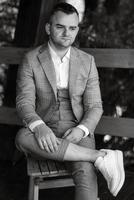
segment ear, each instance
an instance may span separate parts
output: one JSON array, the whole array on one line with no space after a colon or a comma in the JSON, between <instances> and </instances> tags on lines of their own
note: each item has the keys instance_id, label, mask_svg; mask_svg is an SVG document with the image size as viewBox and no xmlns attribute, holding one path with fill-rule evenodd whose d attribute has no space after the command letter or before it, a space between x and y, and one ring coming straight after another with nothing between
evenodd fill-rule
<instances>
[{"instance_id":1,"label":"ear","mask_svg":"<svg viewBox=\"0 0 134 200\"><path fill-rule=\"evenodd\" d=\"M77 29L77 35L79 31L79 25Z\"/></svg>"},{"instance_id":2,"label":"ear","mask_svg":"<svg viewBox=\"0 0 134 200\"><path fill-rule=\"evenodd\" d=\"M46 23L45 28L47 35L50 35L50 24L48 23Z\"/></svg>"}]
</instances>

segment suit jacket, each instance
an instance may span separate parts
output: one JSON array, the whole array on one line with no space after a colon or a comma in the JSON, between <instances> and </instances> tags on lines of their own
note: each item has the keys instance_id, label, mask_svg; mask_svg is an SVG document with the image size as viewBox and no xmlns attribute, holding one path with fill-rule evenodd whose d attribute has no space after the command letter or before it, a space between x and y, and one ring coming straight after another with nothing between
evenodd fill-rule
<instances>
[{"instance_id":1,"label":"suit jacket","mask_svg":"<svg viewBox=\"0 0 134 200\"><path fill-rule=\"evenodd\" d=\"M33 122L40 119L47 123L50 115L55 105L57 97L56 86L56 79L54 67L47 45L43 45L31 51L26 54L23 61L18 70L17 87L17 91L16 104L17 110L25 126L29 126ZM93 133L98 122L102 114L102 107L100 90L99 85L98 73L95 64L93 56L90 55L76 48L72 47L71 48L70 66L69 73L69 93L73 112L79 123L84 125L88 128L89 132Z\"/></svg>"}]
</instances>

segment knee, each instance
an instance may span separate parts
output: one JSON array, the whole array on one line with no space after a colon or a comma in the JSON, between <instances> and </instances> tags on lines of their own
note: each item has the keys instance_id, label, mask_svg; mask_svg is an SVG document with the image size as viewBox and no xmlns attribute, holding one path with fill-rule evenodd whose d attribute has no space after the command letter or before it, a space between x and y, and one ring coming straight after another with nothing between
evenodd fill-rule
<instances>
[{"instance_id":1,"label":"knee","mask_svg":"<svg viewBox=\"0 0 134 200\"><path fill-rule=\"evenodd\" d=\"M19 130L16 136L15 141L16 146L20 151L24 151L25 146L27 138L26 140L26 132L29 131L25 128L23 128Z\"/></svg>"}]
</instances>

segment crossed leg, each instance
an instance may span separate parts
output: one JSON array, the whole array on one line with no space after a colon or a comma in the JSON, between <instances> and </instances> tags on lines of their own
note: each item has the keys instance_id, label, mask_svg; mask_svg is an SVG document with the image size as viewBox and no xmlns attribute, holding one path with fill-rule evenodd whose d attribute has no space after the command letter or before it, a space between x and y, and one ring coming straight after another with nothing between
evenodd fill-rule
<instances>
[{"instance_id":1,"label":"crossed leg","mask_svg":"<svg viewBox=\"0 0 134 200\"><path fill-rule=\"evenodd\" d=\"M85 161L75 161L77 162L72 161L70 162L66 162L66 164L67 168L71 171L75 185L75 200L96 200L98 195L98 187L97 182L96 171L94 167L93 163ZM95 149L95 143L94 138L92 138L86 137L88 138L84 138L77 144L80 146L82 146L86 148Z\"/></svg>"},{"instance_id":2,"label":"crossed leg","mask_svg":"<svg viewBox=\"0 0 134 200\"><path fill-rule=\"evenodd\" d=\"M38 158L45 159L50 159L62 161L87 161L92 162L94 163L98 157L102 156L102 158L105 154L104 152L100 151L94 149L89 146L88 147L80 146L80 144L75 144L69 142L69 141L60 138L61 142L59 146L57 151L52 153L47 152L39 147L35 139L34 134L29 131L29 129L25 128L21 128L16 137L16 145L18 148L19 149L25 153L33 154L31 155L33 156L37 156ZM88 137L84 139L88 140L87 139Z\"/></svg>"},{"instance_id":3,"label":"crossed leg","mask_svg":"<svg viewBox=\"0 0 134 200\"><path fill-rule=\"evenodd\" d=\"M27 154L28 153L35 157L42 159L50 159L62 161L65 161L67 166L69 170L71 170L75 185L75 200L96 200L97 198L97 180L94 166L93 164L99 156L104 156L104 153L100 151L95 150L95 143L94 138L83 138L78 144L68 143L70 142L64 139L61 139L61 142L57 151L53 153L49 153L44 150L40 149L36 141L34 136L28 129L24 128L18 132L18 133L16 137L16 144L18 148L22 151Z\"/></svg>"}]
</instances>

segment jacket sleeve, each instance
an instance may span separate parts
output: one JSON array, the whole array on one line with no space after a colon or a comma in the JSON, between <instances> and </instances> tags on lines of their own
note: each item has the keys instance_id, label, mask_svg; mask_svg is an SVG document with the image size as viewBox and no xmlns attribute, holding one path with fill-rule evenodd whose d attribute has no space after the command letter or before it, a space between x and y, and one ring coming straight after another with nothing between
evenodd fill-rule
<instances>
[{"instance_id":1,"label":"jacket sleeve","mask_svg":"<svg viewBox=\"0 0 134 200\"><path fill-rule=\"evenodd\" d=\"M96 67L95 62L93 57L91 57L90 67L89 76L88 74L88 79L85 91L84 90L83 98L84 114L82 119L80 123L87 127L90 133L93 133L101 117L103 112L101 96L99 82L98 72Z\"/></svg>"},{"instance_id":2,"label":"jacket sleeve","mask_svg":"<svg viewBox=\"0 0 134 200\"><path fill-rule=\"evenodd\" d=\"M29 126L29 124L37 120L41 120L41 119L35 111L36 105L36 94L34 78L33 73L32 66L31 68L29 61L28 63L28 59L27 55L26 55L22 63L22 65L20 65L18 70L17 79L16 86L17 84L16 93L16 107L18 114L22 121L25 126Z\"/></svg>"}]
</instances>

